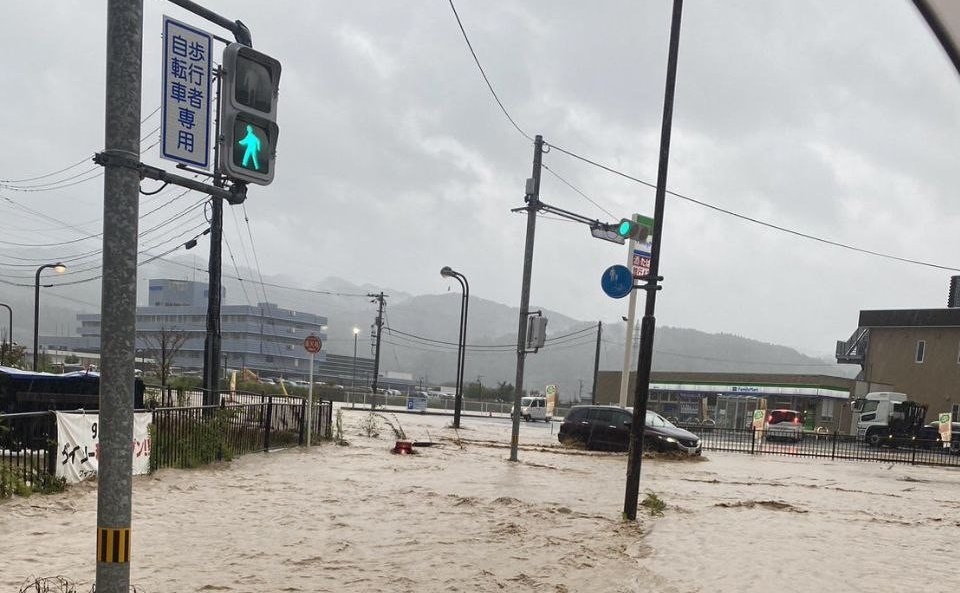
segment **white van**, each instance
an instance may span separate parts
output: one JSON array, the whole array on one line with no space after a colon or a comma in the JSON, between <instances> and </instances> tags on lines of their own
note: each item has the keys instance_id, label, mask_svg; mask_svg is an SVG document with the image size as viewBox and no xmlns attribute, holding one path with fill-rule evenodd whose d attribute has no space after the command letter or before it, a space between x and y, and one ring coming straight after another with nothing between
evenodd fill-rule
<instances>
[{"instance_id":1,"label":"white van","mask_svg":"<svg viewBox=\"0 0 960 593\"><path fill-rule=\"evenodd\" d=\"M549 421L549 418L546 413L546 397L523 397L521 400L521 417L526 421L534 421L538 420Z\"/></svg>"}]
</instances>

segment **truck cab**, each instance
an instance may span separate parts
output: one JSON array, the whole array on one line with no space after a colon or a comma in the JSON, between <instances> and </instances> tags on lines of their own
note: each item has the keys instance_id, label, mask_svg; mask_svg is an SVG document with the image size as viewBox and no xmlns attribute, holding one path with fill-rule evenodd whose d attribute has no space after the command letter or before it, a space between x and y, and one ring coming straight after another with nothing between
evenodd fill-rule
<instances>
[{"instance_id":1,"label":"truck cab","mask_svg":"<svg viewBox=\"0 0 960 593\"><path fill-rule=\"evenodd\" d=\"M927 409L924 405L909 400L906 394L895 392L872 392L853 401L853 427L858 438L873 446L885 444L895 445L902 441L911 439L917 436L923 424Z\"/></svg>"}]
</instances>

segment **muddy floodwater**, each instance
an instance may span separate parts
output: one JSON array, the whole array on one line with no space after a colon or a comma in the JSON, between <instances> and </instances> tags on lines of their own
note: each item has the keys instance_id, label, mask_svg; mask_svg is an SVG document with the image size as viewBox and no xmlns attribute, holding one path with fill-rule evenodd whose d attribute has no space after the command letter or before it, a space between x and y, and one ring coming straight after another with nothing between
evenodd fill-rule
<instances>
[{"instance_id":1,"label":"muddy floodwater","mask_svg":"<svg viewBox=\"0 0 960 593\"><path fill-rule=\"evenodd\" d=\"M365 435L366 412L345 410L343 419L348 446L331 445L251 455L200 470L166 470L134 479L131 580L140 592L475 592L716 592L747 593L827 591L955 591L956 543L960 534L960 472L955 469L708 452L699 460L645 459L640 494L653 493L667 505L660 517L651 517L642 506L637 523L621 521L627 456L570 451L556 446L556 424L523 425L519 463L508 462L510 425L502 419L463 417L463 430L453 431L449 417L396 415L410 439L436 442L412 455L390 455L395 437L381 421L377 437ZM0 501L0 591L15 591L31 576L62 575L88 591L95 575L96 483L87 482L56 495Z\"/></svg>"}]
</instances>

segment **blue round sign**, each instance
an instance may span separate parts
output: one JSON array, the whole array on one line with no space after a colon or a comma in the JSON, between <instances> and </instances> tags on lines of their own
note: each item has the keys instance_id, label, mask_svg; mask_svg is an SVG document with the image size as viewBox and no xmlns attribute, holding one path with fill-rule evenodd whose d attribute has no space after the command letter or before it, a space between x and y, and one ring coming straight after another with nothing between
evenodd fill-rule
<instances>
[{"instance_id":1,"label":"blue round sign","mask_svg":"<svg viewBox=\"0 0 960 593\"><path fill-rule=\"evenodd\" d=\"M610 297L620 299L630 294L634 287L634 281L631 270L622 265L613 265L606 269L603 274L601 280L601 286L604 292Z\"/></svg>"}]
</instances>

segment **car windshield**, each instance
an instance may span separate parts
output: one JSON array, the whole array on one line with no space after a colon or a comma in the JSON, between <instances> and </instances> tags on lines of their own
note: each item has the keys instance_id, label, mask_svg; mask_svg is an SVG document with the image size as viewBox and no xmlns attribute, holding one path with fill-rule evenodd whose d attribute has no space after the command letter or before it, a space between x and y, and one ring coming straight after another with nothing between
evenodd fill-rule
<instances>
[{"instance_id":1,"label":"car windshield","mask_svg":"<svg viewBox=\"0 0 960 593\"><path fill-rule=\"evenodd\" d=\"M533 398L526 397L521 399L521 405L525 407L529 407L531 404L533 400Z\"/></svg>"},{"instance_id":2,"label":"car windshield","mask_svg":"<svg viewBox=\"0 0 960 593\"><path fill-rule=\"evenodd\" d=\"M793 423L794 422L799 422L799 413L794 411L782 410L775 410L770 413L768 421L770 425L785 422Z\"/></svg>"},{"instance_id":3,"label":"car windshield","mask_svg":"<svg viewBox=\"0 0 960 593\"><path fill-rule=\"evenodd\" d=\"M648 411L646 415L646 426L659 427L674 427L674 425L670 422L658 414L657 413Z\"/></svg>"}]
</instances>

